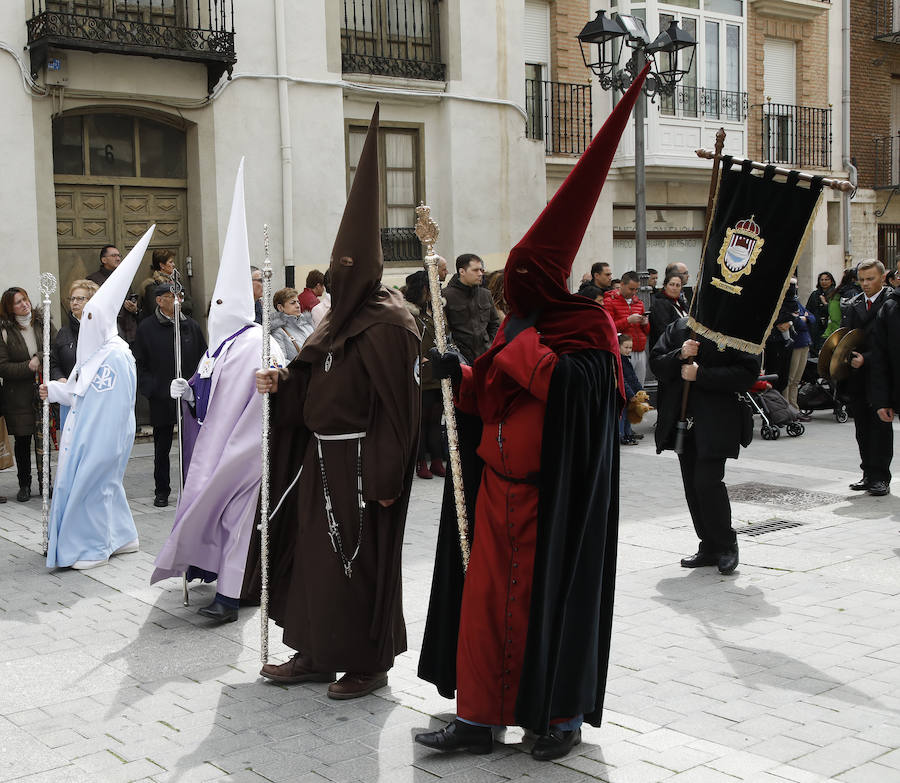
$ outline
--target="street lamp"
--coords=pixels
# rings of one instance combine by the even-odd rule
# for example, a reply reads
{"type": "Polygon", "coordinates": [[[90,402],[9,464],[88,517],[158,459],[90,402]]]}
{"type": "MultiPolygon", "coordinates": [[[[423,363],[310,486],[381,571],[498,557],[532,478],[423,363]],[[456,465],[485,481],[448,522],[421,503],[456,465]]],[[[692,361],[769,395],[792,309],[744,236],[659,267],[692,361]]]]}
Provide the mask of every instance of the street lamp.
{"type": "MultiPolygon", "coordinates": [[[[608,18],[605,11],[599,10],[595,19],[588,22],[578,36],[584,63],[597,77],[602,89],[625,91],[649,60],[654,64],[641,90],[652,100],[658,95],[673,95],[677,85],[692,68],[697,42],[673,20],[652,42],[642,18],[620,14],[608,18]],[[633,52],[621,70],[618,65],[623,46],[630,48],[633,52]],[[590,54],[592,46],[596,46],[596,55],[590,54]]],[[[640,99],[635,106],[635,235],[636,269],[644,288],[647,278],[646,195],[644,126],[646,106],[640,99]]]]}

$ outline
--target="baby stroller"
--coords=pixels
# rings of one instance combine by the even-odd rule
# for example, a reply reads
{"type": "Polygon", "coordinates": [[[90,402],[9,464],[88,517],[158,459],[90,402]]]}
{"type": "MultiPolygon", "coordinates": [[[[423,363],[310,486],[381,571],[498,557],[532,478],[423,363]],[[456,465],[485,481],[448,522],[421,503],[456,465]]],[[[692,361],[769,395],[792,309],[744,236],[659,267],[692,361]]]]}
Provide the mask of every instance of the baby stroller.
{"type": "Polygon", "coordinates": [[[798,392],[798,407],[803,415],[808,415],[815,410],[831,410],[838,423],[846,423],[849,418],[846,401],[840,396],[830,381],[818,375],[817,362],[816,358],[810,358],[807,362],[798,392]]]}
{"type": "Polygon", "coordinates": [[[751,406],[755,413],[761,417],[762,422],[760,433],[764,440],[777,440],[781,434],[781,427],[784,426],[789,437],[797,437],[805,433],[805,427],[798,419],[799,411],[788,403],[784,396],[772,388],[772,383],[778,380],[778,375],[762,375],[749,391],[741,395],[745,402],[751,406]]]}

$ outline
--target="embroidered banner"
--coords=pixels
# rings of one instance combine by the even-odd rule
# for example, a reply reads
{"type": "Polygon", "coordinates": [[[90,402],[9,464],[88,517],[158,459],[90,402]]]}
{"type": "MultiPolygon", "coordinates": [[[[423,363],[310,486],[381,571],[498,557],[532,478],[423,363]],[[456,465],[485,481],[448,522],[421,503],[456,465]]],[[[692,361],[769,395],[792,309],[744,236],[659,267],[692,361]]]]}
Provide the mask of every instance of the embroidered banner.
{"type": "Polygon", "coordinates": [[[797,264],[797,260],[811,229],[822,191],[822,177],[815,177],[811,183],[800,183],[797,171],[791,173],[785,182],[776,181],[774,167],[769,166],[763,174],[754,173],[748,160],[740,170],[732,170],[732,157],[724,155],[713,213],[702,256],[697,289],[694,295],[688,325],[696,332],[714,341],[721,348],[730,347],[756,354],[761,353],[797,264]]]}

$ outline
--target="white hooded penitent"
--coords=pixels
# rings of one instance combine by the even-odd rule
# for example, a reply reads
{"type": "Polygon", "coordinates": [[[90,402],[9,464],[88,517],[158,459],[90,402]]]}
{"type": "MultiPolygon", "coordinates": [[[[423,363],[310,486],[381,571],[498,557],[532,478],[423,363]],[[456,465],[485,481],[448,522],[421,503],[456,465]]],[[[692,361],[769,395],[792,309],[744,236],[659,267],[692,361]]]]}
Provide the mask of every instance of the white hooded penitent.
{"type": "Polygon", "coordinates": [[[255,315],[250,266],[250,258],[245,211],[244,188],[244,161],[242,157],[236,179],[230,216],[208,319],[209,348],[207,354],[211,357],[226,339],[247,325],[255,323],[255,315]]]}
{"type": "Polygon", "coordinates": [[[113,272],[96,294],[86,303],[81,317],[76,355],[76,365],[67,382],[67,391],[76,395],[83,395],[106,357],[115,340],[128,347],[117,334],[117,317],[146,251],[155,228],[155,223],[146,232],[113,272]]]}

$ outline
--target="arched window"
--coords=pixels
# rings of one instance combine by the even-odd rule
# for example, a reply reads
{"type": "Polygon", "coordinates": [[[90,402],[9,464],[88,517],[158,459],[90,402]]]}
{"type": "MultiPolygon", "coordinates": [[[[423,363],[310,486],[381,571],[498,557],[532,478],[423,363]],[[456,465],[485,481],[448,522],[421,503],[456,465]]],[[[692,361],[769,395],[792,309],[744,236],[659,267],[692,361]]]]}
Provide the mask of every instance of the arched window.
{"type": "Polygon", "coordinates": [[[131,177],[147,179],[186,179],[186,148],[184,131],[171,125],[146,118],[120,114],[91,113],[79,115],[67,115],[53,119],[53,149],[54,175],[80,175],[96,177],[131,177]]]}

